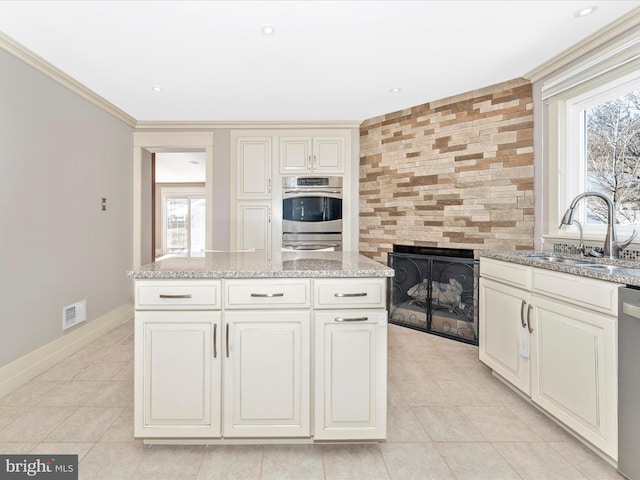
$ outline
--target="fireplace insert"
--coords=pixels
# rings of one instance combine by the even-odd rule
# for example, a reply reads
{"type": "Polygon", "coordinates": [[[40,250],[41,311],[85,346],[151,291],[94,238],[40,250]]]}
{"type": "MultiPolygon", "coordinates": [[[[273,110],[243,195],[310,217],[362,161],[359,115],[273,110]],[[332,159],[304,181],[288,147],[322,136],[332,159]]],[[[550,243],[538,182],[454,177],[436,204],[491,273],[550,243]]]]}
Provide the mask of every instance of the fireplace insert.
{"type": "Polygon", "coordinates": [[[388,298],[389,321],[391,323],[477,345],[478,341],[478,295],[479,261],[475,260],[473,250],[393,245],[393,252],[388,254],[388,264],[395,272],[388,298]]]}

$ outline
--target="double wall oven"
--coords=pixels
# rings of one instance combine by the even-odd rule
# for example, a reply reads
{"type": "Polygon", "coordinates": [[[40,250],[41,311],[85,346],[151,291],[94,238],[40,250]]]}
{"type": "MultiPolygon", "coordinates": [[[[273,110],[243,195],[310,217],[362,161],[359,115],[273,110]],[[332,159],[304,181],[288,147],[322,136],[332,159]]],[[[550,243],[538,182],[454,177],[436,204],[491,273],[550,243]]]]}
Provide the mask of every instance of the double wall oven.
{"type": "Polygon", "coordinates": [[[342,250],[343,186],[342,177],[334,176],[287,176],[282,179],[283,192],[282,209],[282,227],[283,235],[282,242],[283,250],[342,250]]]}

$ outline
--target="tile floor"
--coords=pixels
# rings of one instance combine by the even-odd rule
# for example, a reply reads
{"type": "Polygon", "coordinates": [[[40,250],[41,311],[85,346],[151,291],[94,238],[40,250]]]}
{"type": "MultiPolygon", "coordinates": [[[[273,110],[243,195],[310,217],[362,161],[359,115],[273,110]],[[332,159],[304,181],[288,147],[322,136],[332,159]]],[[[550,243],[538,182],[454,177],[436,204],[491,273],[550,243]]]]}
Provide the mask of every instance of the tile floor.
{"type": "Polygon", "coordinates": [[[182,479],[269,480],[480,479],[500,480],[505,479],[623,479],[615,470],[493,377],[488,369],[478,361],[478,348],[393,325],[389,325],[389,385],[388,442],[379,444],[276,446],[146,446],[133,438],[133,321],[128,321],[40,376],[0,399],[0,453],[79,454],[79,479],[139,480],[148,479],[177,480],[182,479]]]}

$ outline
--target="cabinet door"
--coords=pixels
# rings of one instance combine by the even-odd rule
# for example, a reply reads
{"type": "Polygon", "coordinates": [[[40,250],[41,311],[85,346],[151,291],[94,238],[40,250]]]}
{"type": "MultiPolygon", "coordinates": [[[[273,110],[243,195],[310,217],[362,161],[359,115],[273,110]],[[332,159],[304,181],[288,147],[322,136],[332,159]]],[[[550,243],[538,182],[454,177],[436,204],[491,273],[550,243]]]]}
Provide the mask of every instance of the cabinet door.
{"type": "Polygon", "coordinates": [[[148,437],[220,437],[221,391],[220,312],[185,311],[137,311],[136,318],[135,436],[148,437]]]}
{"type": "Polygon", "coordinates": [[[311,165],[312,145],[311,137],[280,137],[280,173],[285,174],[302,174],[311,172],[312,164],[311,165]]]}
{"type": "Polygon", "coordinates": [[[329,174],[339,174],[344,173],[344,154],[345,150],[343,137],[336,136],[332,137],[313,137],[313,148],[312,169],[314,173],[329,174]]]}
{"type": "Polygon", "coordinates": [[[530,394],[529,338],[527,319],[531,314],[529,300],[530,293],[523,290],[505,285],[482,277],[479,286],[479,322],[480,326],[479,345],[479,359],[497,373],[526,394],[530,394]]]}
{"type": "Polygon", "coordinates": [[[223,431],[225,437],[249,437],[256,436],[279,437],[309,437],[310,431],[310,313],[306,311],[281,311],[259,312],[253,311],[225,312],[225,367],[224,394],[225,402],[223,431]]]}
{"type": "Polygon", "coordinates": [[[237,139],[236,162],[236,195],[237,199],[271,199],[271,154],[272,148],[271,141],[271,137],[241,137],[237,139]]]}
{"type": "Polygon", "coordinates": [[[270,254],[271,250],[271,202],[241,201],[237,202],[237,218],[236,241],[235,249],[240,250],[259,250],[270,254]]]}
{"type": "Polygon", "coordinates": [[[616,356],[616,317],[595,313],[541,296],[533,295],[532,350],[532,387],[531,396],[533,401],[614,459],[617,459],[617,379],[616,356]]]}
{"type": "Polygon", "coordinates": [[[386,359],[387,337],[387,312],[378,310],[346,310],[344,311],[315,312],[315,376],[314,435],[317,440],[348,439],[386,439],[386,382],[387,368],[386,359]]]}

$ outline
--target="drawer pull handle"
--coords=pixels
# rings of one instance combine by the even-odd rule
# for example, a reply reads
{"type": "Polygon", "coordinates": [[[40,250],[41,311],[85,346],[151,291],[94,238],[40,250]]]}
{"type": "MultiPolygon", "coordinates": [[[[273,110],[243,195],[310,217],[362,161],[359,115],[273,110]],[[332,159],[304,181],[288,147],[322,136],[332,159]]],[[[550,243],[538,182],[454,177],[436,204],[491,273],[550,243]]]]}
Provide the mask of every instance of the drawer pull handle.
{"type": "Polygon", "coordinates": [[[265,293],[267,294],[259,293],[251,293],[250,296],[253,297],[265,298],[282,297],[284,296],[284,293],[265,293]]]}
{"type": "Polygon", "coordinates": [[[216,358],[217,358],[217,324],[218,323],[214,324],[213,347],[213,353],[214,353],[213,357],[216,358]]]}
{"type": "Polygon", "coordinates": [[[525,328],[527,327],[524,317],[524,311],[526,304],[525,300],[522,300],[521,308],[520,312],[521,322],[522,327],[525,328]]]}
{"type": "Polygon", "coordinates": [[[341,317],[335,317],[335,321],[338,322],[354,322],[367,321],[368,319],[368,317],[364,316],[366,317],[345,318],[341,317]]]}
{"type": "Polygon", "coordinates": [[[192,298],[192,294],[161,294],[160,293],[159,298],[164,299],[188,299],[192,298]]]}
{"type": "Polygon", "coordinates": [[[527,327],[530,334],[533,333],[533,329],[531,326],[531,320],[530,316],[531,316],[532,305],[529,304],[528,306],[527,313],[527,327]]]}
{"type": "Polygon", "coordinates": [[[356,297],[363,297],[367,296],[367,293],[365,292],[361,292],[359,293],[335,293],[334,296],[339,298],[356,297]]]}

